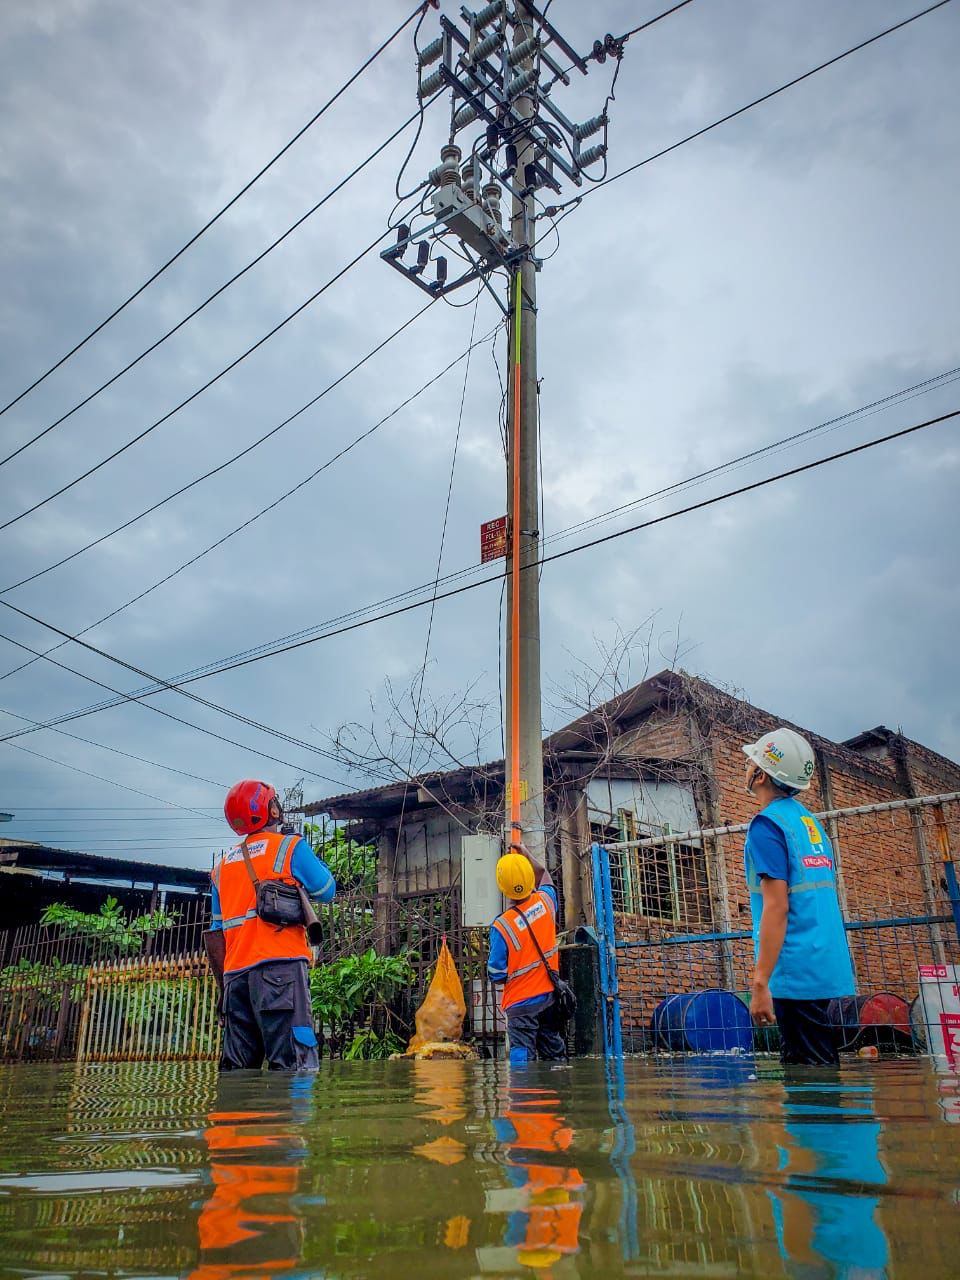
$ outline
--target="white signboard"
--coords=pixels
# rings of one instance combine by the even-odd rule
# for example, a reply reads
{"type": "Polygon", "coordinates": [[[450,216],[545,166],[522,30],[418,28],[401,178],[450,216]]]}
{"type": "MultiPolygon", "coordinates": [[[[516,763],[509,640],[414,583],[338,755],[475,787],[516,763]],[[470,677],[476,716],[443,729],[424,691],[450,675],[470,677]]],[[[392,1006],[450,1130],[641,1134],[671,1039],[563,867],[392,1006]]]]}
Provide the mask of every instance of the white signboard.
{"type": "Polygon", "coordinates": [[[938,1066],[960,1071],[960,965],[925,965],[918,968],[919,993],[929,1052],[937,1061],[938,1066]]]}

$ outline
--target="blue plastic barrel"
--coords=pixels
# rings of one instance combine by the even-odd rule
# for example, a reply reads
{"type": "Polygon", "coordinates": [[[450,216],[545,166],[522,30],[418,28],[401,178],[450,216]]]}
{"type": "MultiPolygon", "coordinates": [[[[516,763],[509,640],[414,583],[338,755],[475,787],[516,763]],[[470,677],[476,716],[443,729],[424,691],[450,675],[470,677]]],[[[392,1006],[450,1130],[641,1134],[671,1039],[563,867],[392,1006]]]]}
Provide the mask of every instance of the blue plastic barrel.
{"type": "Polygon", "coordinates": [[[737,1051],[747,1053],[752,1050],[752,1026],[749,1011],[734,993],[718,989],[671,995],[658,1005],[653,1014],[653,1028],[656,1040],[662,1047],[674,1051],[690,1051],[702,1053],[737,1051]]]}

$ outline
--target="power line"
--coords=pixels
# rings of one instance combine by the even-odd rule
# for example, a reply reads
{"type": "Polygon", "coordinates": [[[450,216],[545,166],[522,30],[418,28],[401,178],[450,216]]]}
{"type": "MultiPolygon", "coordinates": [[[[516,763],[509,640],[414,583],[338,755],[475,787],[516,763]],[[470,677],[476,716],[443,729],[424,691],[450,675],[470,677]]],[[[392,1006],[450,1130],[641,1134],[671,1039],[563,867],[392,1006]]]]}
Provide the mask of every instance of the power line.
{"type": "Polygon", "coordinates": [[[636,163],[604,179],[580,194],[575,201],[566,201],[549,209],[551,216],[602,188],[689,143],[775,97],[857,52],[948,4],[952,0],[938,0],[934,4],[883,30],[742,106],[636,163]]]}
{"type": "MultiPolygon", "coordinates": [[[[427,303],[347,370],[293,413],[235,454],[164,497],[144,510],[53,563],[0,590],[0,595],[4,595],[35,580],[60,567],[130,527],[142,519],[152,514],[169,502],[232,465],[267,441],[320,401],[395,339],[434,305],[434,300],[427,303]]],[[[90,626],[96,626],[112,617],[112,612],[90,626]]]]}
{"type": "Polygon", "coordinates": [[[39,823],[43,824],[44,828],[58,826],[73,826],[78,824],[93,823],[98,828],[110,829],[104,824],[111,823],[126,824],[135,823],[139,824],[153,822],[165,825],[170,822],[187,821],[218,825],[220,820],[213,816],[182,817],[178,815],[162,816],[116,817],[86,817],[52,818],[47,817],[23,818],[19,816],[21,806],[14,806],[17,815],[10,827],[39,823]]]}
{"type": "MultiPolygon", "coordinates": [[[[166,718],[230,745],[298,771],[306,773],[321,780],[343,788],[344,784],[325,775],[319,774],[253,747],[243,744],[219,734],[214,731],[196,724],[156,706],[155,704],[143,701],[135,695],[126,695],[107,684],[74,668],[70,667],[51,657],[33,649],[24,643],[0,632],[0,638],[39,657],[66,671],[115,694],[119,695],[121,702],[113,705],[118,705],[130,701],[134,702],[166,718]]],[[[93,712],[85,711],[78,714],[62,717],[54,723],[39,723],[33,728],[19,730],[15,733],[0,736],[0,741],[18,745],[15,739],[40,730],[55,728],[60,724],[93,712]]],[[[210,706],[225,713],[239,718],[238,713],[229,713],[211,703],[210,706]]],[[[31,619],[52,630],[58,630],[49,624],[43,623],[38,619],[31,619]]],[[[284,736],[277,731],[267,730],[275,733],[279,736],[284,736]]],[[[97,710],[107,709],[104,705],[97,710]]],[[[122,665],[126,665],[119,660],[115,660],[122,665]]],[[[318,749],[314,748],[320,754],[324,754],[318,749]]],[[[143,791],[137,794],[147,795],[143,791]]],[[[14,607],[6,605],[9,609],[14,607]]],[[[93,646],[84,646],[90,648],[93,646]]]]}
{"type": "MultiPolygon", "coordinates": [[[[479,290],[474,303],[469,347],[465,367],[454,443],[448,480],[434,583],[434,597],[430,609],[422,664],[414,709],[414,722],[411,734],[410,749],[404,785],[393,860],[395,871],[399,852],[400,838],[408,794],[410,774],[413,764],[424,687],[435,613],[436,594],[439,581],[448,523],[470,369],[470,354],[472,350],[479,304],[479,290]]],[[[465,830],[469,829],[458,819],[465,830]]]]}
{"type": "MultiPolygon", "coordinates": [[[[775,474],[628,527],[531,561],[523,571],[536,569],[541,565],[555,561],[747,493],[839,460],[858,454],[960,416],[960,408],[824,457],[775,474]]],[[[432,598],[426,598],[394,609],[272,650],[268,653],[242,659],[180,682],[186,684],[201,680],[212,674],[221,674],[383,621],[402,615],[430,604],[432,598]]],[[[451,598],[504,579],[502,572],[451,589],[436,596],[437,601],[451,598]]],[[[172,682],[164,682],[163,687],[173,687],[172,682]]],[[[10,741],[8,736],[0,741],[10,741]]]]}
{"type": "Polygon", "coordinates": [[[386,237],[390,232],[381,234],[281,321],[216,374],[170,410],[91,467],[42,499],[0,524],[0,531],[6,529],[65,493],[104,467],[131,448],[195,400],[267,342],[315,301],[328,289],[345,275],[386,237]]]}
{"type": "MultiPolygon", "coordinates": [[[[52,731],[71,739],[152,767],[163,769],[198,782],[224,789],[230,785],[200,776],[180,769],[138,756],[114,747],[59,729],[52,731]]],[[[0,707],[0,713],[25,722],[39,728],[43,727],[42,723],[31,718],[0,707]]]]}
{"type": "Polygon", "coordinates": [[[619,37],[618,43],[625,43],[633,36],[654,25],[658,22],[690,4],[693,0],[680,0],[680,2],[675,4],[671,7],[648,20],[619,37]]]}
{"type": "Polygon", "coordinates": [[[229,842],[229,835],[225,840],[222,835],[223,825],[221,823],[221,836],[203,840],[199,836],[187,841],[178,836],[156,836],[108,837],[79,833],[74,839],[67,833],[37,833],[28,837],[12,836],[12,839],[21,840],[25,843],[34,843],[49,840],[69,839],[76,846],[82,846],[89,842],[98,845],[118,844],[126,846],[143,847],[173,845],[183,848],[201,848],[216,844],[229,842]]]}
{"type": "Polygon", "coordinates": [[[135,300],[194,244],[308,131],[343,94],[376,60],[418,14],[426,8],[426,4],[419,4],[410,14],[324,104],[244,186],[142,284],[81,340],[0,410],[0,417],[18,403],[82,348],[135,300]]]}
{"type": "Polygon", "coordinates": [[[418,115],[414,113],[356,167],[275,240],[177,323],[116,373],[44,428],[0,460],[0,467],[11,461],[75,414],[120,379],[182,328],[269,254],[343,188],[407,128],[418,115]]]}
{"type": "MultiPolygon", "coordinates": [[[[67,643],[72,640],[84,647],[94,648],[79,638],[86,632],[122,611],[177,575],[250,525],[291,496],[372,434],[462,361],[468,357],[473,348],[490,339],[499,330],[499,324],[474,343],[371,427],[362,433],[318,468],[247,520],[233,529],[135,597],[75,635],[52,628],[65,638],[62,643],[67,643]]],[[[120,701],[135,700],[145,693],[157,691],[166,685],[158,684],[156,691],[151,688],[128,695],[120,694],[120,701]]],[[[62,645],[53,646],[46,654],[39,651],[29,650],[37,657],[44,657],[62,645]]],[[[1,598],[0,605],[18,612],[23,612],[1,598]]],[[[303,743],[296,743],[316,752],[320,749],[303,743]]],[[[339,759],[331,753],[319,752],[333,759],[339,759]]],[[[248,718],[242,717],[244,723],[253,724],[248,718]]],[[[50,723],[64,723],[62,719],[50,723]]],[[[106,707],[99,706],[93,709],[100,710],[106,707]]],[[[22,664],[17,670],[28,664],[22,664]]],[[[81,714],[89,714],[88,710],[81,714]]]]}
{"type": "MultiPolygon", "coordinates": [[[[896,402],[903,403],[927,391],[950,384],[960,376],[960,365],[910,385],[810,427],[767,443],[753,450],[611,509],[560,530],[546,538],[541,545],[552,544],[567,538],[573,533],[596,525],[624,512],[666,496],[687,490],[709,478],[789,447],[862,416],[873,413],[896,402]]],[[[269,656],[270,651],[342,623],[350,622],[385,606],[402,602],[431,589],[435,585],[428,581],[300,630],[178,674],[170,682],[178,684],[193,676],[215,672],[239,659],[259,655],[269,656]]],[[[438,582],[451,583],[483,571],[483,563],[476,563],[443,576],[438,582]]],[[[53,652],[68,641],[64,641],[46,652],[53,652]]],[[[147,687],[137,691],[138,695],[152,691],[147,687]]]]}
{"type": "MultiPolygon", "coordinates": [[[[135,794],[164,803],[162,798],[122,783],[115,779],[102,776],[76,766],[41,753],[18,742],[0,739],[19,750],[32,756],[67,769],[71,771],[117,787],[135,794]]],[[[188,806],[181,805],[173,801],[168,801],[169,806],[186,812],[196,813],[202,817],[206,816],[188,806]]]]}
{"type": "Polygon", "coordinates": [[[627,511],[680,491],[685,491],[716,475],[728,473],[762,457],[782,452],[807,439],[836,430],[846,422],[868,416],[894,403],[906,403],[927,391],[949,385],[960,379],[960,365],[840,415],[757,448],[697,473],[687,478],[597,514],[557,532],[544,539],[544,544],[551,544],[564,539],[575,533],[605,522],[627,511]]]}

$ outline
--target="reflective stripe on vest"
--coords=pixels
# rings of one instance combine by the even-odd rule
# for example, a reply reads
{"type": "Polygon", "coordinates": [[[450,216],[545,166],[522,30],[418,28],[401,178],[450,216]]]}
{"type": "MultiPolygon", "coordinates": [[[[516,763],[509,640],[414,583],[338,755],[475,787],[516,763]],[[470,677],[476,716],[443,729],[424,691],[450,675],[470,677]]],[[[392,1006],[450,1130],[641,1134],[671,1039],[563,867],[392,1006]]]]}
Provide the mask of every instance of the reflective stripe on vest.
{"type": "MultiPolygon", "coordinates": [[[[280,927],[263,922],[256,913],[256,895],[242,855],[242,846],[237,846],[220,859],[213,876],[219,894],[226,953],[224,967],[225,974],[235,973],[272,960],[311,960],[312,955],[303,926],[280,927]]],[[[285,836],[275,832],[262,832],[247,838],[246,845],[255,874],[261,880],[280,879],[289,884],[297,883],[291,873],[291,861],[299,840],[298,836],[285,836]]]]}
{"type": "Polygon", "coordinates": [[[222,920],[222,929],[229,930],[240,926],[247,920],[255,917],[257,913],[254,907],[241,916],[222,920]]]}
{"type": "Polygon", "coordinates": [[[296,841],[298,837],[291,835],[287,835],[283,839],[277,851],[273,866],[274,876],[282,876],[287,852],[296,841]]]}
{"type": "MultiPolygon", "coordinates": [[[[854,994],[855,984],[842,915],[837,897],[834,855],[830,842],[818,820],[792,796],[776,799],[761,812],[784,834],[788,861],[788,917],[783,945],[769,982],[772,996],[784,999],[824,999],[854,994]]],[[[763,906],[761,880],[754,863],[751,848],[751,833],[748,829],[744,852],[744,866],[751,904],[755,953],[759,955],[759,929],[763,906]]]]}
{"type": "Polygon", "coordinates": [[[523,904],[522,908],[530,929],[515,906],[510,908],[494,921],[494,926],[507,942],[508,957],[507,976],[502,999],[502,1007],[505,1011],[518,1002],[553,993],[553,984],[530,936],[532,930],[552,971],[557,972],[558,967],[555,909],[551,897],[538,889],[523,904]]]}

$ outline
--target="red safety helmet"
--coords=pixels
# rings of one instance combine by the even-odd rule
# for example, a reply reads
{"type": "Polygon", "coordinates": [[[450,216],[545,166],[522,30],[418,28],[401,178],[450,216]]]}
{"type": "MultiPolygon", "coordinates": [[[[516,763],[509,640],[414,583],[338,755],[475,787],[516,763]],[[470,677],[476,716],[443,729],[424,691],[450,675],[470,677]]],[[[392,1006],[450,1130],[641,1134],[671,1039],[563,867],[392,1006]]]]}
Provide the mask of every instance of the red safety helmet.
{"type": "Polygon", "coordinates": [[[228,793],[224,806],[225,819],[235,832],[242,835],[248,835],[258,831],[283,817],[279,798],[274,788],[265,782],[247,779],[236,783],[228,793]],[[271,815],[272,803],[276,804],[276,815],[271,815]]]}

